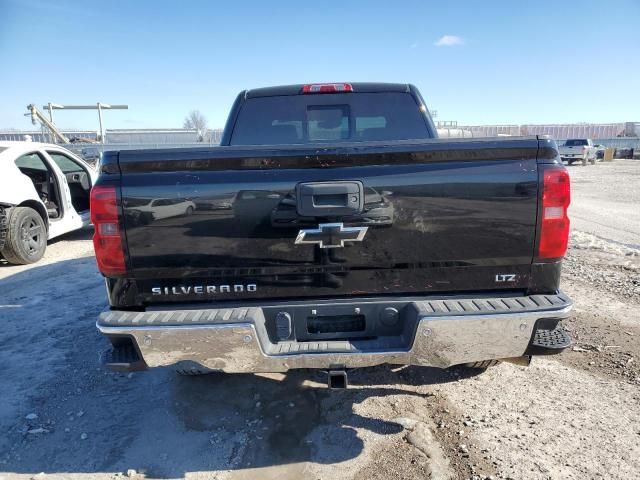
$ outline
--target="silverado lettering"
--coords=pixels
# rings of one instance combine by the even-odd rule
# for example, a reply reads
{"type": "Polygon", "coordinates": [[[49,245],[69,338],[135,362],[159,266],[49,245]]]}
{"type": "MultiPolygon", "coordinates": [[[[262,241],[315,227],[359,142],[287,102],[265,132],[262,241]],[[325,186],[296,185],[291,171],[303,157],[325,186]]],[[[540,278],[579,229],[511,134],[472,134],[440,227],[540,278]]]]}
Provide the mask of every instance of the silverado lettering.
{"type": "Polygon", "coordinates": [[[153,287],[151,290],[153,295],[187,295],[191,293],[197,294],[214,293],[218,292],[223,293],[228,293],[232,291],[236,293],[249,292],[257,292],[257,284],[235,284],[233,285],[209,285],[161,287],[153,287]]]}

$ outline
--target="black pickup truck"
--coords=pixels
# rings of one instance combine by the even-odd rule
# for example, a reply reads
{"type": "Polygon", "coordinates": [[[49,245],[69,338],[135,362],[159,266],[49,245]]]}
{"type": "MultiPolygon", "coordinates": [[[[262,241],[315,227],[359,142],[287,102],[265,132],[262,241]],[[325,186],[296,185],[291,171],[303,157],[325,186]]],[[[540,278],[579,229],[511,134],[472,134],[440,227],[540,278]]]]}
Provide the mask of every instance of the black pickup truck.
{"type": "Polygon", "coordinates": [[[108,152],[103,157],[100,176],[90,195],[97,266],[106,278],[110,309],[101,314],[96,325],[112,344],[105,361],[114,369],[128,370],[171,365],[183,373],[230,372],[281,372],[300,367],[329,370],[330,386],[345,386],[347,369],[386,363],[445,367],[461,364],[483,368],[504,359],[523,363],[532,355],[558,353],[571,343],[559,321],[567,317],[573,302],[559,290],[560,270],[568,239],[569,178],[553,141],[543,136],[440,140],[422,97],[412,84],[343,83],[284,86],[241,91],[232,107],[219,147],[108,152]]]}

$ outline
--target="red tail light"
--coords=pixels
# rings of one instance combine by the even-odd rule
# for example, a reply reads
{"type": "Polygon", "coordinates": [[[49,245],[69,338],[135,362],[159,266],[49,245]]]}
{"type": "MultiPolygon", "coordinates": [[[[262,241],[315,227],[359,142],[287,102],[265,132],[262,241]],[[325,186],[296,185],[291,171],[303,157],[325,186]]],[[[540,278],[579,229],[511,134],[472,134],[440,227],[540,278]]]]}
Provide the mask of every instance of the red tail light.
{"type": "Polygon", "coordinates": [[[310,84],[304,85],[302,89],[302,93],[308,94],[323,93],[338,93],[353,92],[353,88],[351,84],[347,83],[331,83],[327,84],[310,84]]]}
{"type": "Polygon", "coordinates": [[[95,229],[93,240],[97,264],[100,271],[105,275],[125,273],[126,269],[119,224],[116,190],[114,186],[94,186],[91,191],[90,201],[91,219],[95,229]]]}
{"type": "Polygon", "coordinates": [[[567,250],[570,222],[567,213],[570,202],[570,179],[567,170],[559,165],[544,169],[543,178],[542,211],[542,217],[538,256],[546,259],[559,258],[563,257],[567,250]]]}

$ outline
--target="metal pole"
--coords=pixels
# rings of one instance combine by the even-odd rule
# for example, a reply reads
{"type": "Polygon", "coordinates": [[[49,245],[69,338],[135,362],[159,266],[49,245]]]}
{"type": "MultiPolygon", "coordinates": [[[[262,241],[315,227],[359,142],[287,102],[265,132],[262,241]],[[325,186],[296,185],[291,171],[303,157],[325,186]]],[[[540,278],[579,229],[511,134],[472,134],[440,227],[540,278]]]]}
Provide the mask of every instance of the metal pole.
{"type": "Polygon", "coordinates": [[[101,143],[104,144],[105,142],[103,124],[102,111],[100,102],[98,102],[97,105],[98,112],[99,118],[99,125],[100,129],[101,143]]]}
{"type": "Polygon", "coordinates": [[[104,144],[106,135],[103,121],[102,112],[103,109],[128,109],[128,105],[114,105],[98,102],[93,105],[61,105],[49,102],[49,104],[43,106],[43,109],[48,109],[51,121],[47,119],[38,112],[34,105],[27,106],[30,110],[32,118],[32,122],[35,124],[36,119],[47,124],[47,127],[65,143],[69,143],[67,139],[63,139],[62,133],[57,130],[53,122],[52,109],[82,110],[97,109],[99,117],[99,134],[101,142],[104,144]]]}
{"type": "MultiPolygon", "coordinates": [[[[48,103],[49,109],[49,115],[51,123],[53,124],[53,116],[52,114],[53,110],[52,106],[52,102],[50,102],[48,103]]],[[[49,143],[57,143],[57,137],[56,139],[54,135],[53,140],[52,142],[51,139],[48,139],[49,143]]],[[[41,126],[43,131],[44,134],[44,126],[41,126]]]]}

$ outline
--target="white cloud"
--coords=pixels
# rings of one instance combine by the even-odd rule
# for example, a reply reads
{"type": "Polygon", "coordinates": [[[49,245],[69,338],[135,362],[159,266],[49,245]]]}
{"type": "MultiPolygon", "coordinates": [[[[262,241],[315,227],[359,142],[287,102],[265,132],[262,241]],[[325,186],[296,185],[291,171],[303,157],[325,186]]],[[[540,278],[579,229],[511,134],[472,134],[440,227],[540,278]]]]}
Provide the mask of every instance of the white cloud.
{"type": "Polygon", "coordinates": [[[460,37],[455,35],[444,35],[436,41],[433,45],[440,47],[444,47],[459,46],[464,44],[464,40],[460,37]]]}

